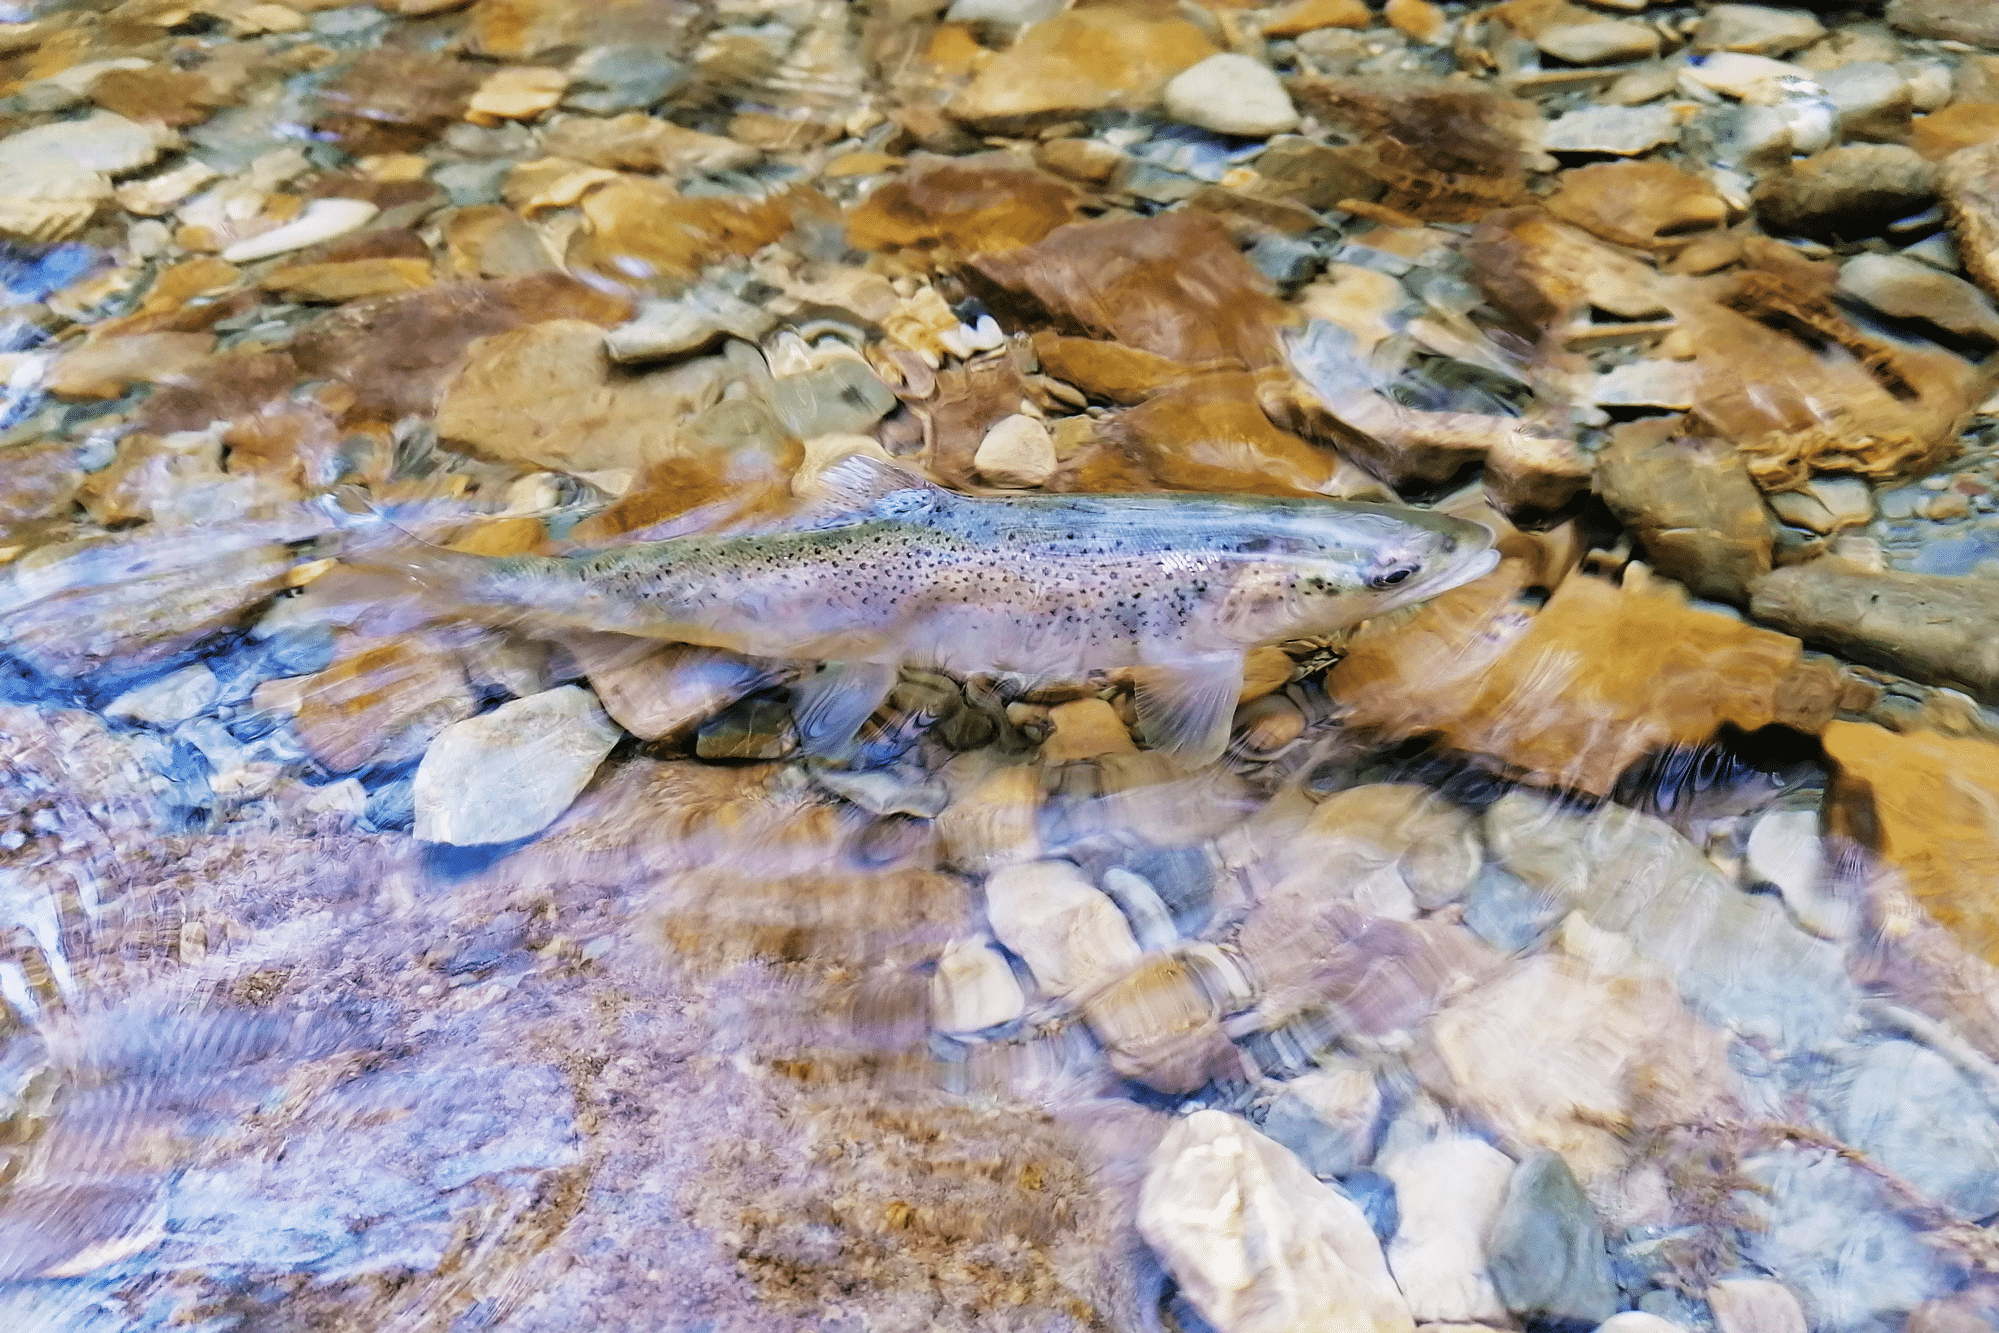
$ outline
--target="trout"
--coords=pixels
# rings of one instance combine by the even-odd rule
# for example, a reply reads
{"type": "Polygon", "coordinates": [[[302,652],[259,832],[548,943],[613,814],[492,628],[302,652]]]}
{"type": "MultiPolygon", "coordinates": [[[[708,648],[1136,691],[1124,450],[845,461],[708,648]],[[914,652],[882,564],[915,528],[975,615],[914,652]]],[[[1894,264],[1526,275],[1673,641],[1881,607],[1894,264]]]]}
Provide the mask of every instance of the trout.
{"type": "Polygon", "coordinates": [[[473,612],[551,628],[609,632],[826,665],[793,686],[794,717],[806,753],[838,754],[886,697],[904,664],[960,674],[1011,673],[1038,684],[1082,680],[1093,670],[1141,667],[1134,701],[1147,743],[1201,763],[1225,750],[1249,648],[1328,633],[1469,582],[1497,564],[1492,532],[1478,524],[1418,509],[1358,502],[1187,494],[966,497],[892,464],[856,454],[822,473],[826,499],[779,530],[637,543],[580,555],[485,557],[404,542],[353,561],[395,571],[473,612]]]}

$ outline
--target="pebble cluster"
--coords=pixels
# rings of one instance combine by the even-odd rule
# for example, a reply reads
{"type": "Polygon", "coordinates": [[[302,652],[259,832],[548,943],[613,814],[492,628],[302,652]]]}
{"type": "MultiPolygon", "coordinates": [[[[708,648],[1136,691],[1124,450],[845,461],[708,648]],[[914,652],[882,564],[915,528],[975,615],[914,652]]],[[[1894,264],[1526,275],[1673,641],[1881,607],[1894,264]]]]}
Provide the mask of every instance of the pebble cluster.
{"type": "Polygon", "coordinates": [[[1983,0],[1784,4],[1484,0],[376,0],[14,0],[0,25],[0,1326],[73,1330],[279,1326],[1344,1333],[1589,1328],[1605,1333],[1980,1333],[1999,1319],[1999,7],[1983,0]],[[815,665],[477,618],[367,569],[324,505],[356,490],[427,541],[479,555],[552,554],[779,522],[828,504],[826,469],[860,452],[973,494],[1200,491],[1415,502],[1490,525],[1504,560],[1490,576],[1332,641],[1274,644],[1252,655],[1227,759],[1195,770],[1142,747],[1129,671],[1055,685],[907,669],[845,763],[801,757],[792,689],[815,665]]]}

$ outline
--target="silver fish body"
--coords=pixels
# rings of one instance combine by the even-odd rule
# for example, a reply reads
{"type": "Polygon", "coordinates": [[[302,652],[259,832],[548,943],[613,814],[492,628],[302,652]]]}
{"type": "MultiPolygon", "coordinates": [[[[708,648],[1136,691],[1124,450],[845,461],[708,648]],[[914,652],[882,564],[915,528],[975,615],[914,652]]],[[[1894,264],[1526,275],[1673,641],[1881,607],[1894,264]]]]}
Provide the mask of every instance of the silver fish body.
{"type": "Polygon", "coordinates": [[[1346,502],[1171,494],[977,498],[958,495],[890,465],[855,456],[825,473],[834,497],[817,517],[789,530],[629,545],[578,557],[474,557],[445,552],[411,553],[403,567],[472,606],[511,611],[536,622],[721,647],[755,656],[832,662],[802,688],[798,711],[807,742],[835,747],[872,712],[904,663],[966,674],[1007,671],[1040,681],[1077,679],[1098,668],[1151,667],[1138,704],[1150,740],[1200,759],[1219,752],[1241,683],[1243,654],[1259,644],[1329,633],[1476,578],[1495,564],[1491,533],[1479,525],[1421,510],[1346,502]]]}

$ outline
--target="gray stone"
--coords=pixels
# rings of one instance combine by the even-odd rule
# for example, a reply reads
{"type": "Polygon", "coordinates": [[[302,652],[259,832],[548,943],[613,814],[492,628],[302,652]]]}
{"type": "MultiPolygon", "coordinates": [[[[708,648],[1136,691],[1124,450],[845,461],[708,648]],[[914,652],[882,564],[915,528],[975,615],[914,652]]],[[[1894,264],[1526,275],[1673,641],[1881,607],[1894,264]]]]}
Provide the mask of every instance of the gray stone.
{"type": "Polygon", "coordinates": [[[1323,1179],[1346,1177],[1369,1160],[1382,1104],[1381,1092],[1370,1070],[1359,1062],[1333,1059],[1321,1068],[1289,1082],[1267,1112],[1263,1132],[1290,1149],[1313,1174],[1323,1179]]]}
{"type": "Polygon", "coordinates": [[[1167,948],[1181,938],[1165,903],[1151,883],[1142,876],[1122,867],[1112,867],[1104,872],[1100,886],[1124,914],[1141,948],[1148,950],[1167,948]]]}
{"type": "Polygon", "coordinates": [[[1858,1167],[1821,1148],[1784,1148],[1746,1160],[1742,1171],[1761,1191],[1739,1193],[1756,1225],[1743,1231],[1745,1257],[1777,1278],[1797,1294],[1816,1333],[1884,1333],[1902,1326],[1906,1312],[1945,1289],[1948,1279],[1936,1250],[1925,1242],[1917,1229],[1894,1211],[1879,1184],[1858,1167]]]}
{"type": "Polygon", "coordinates": [[[1760,816],[1749,834],[1744,861],[1745,880],[1775,886],[1794,919],[1808,932],[1826,939],[1848,939],[1857,923],[1854,905],[1825,891],[1825,854],[1816,810],[1776,810],[1760,816]]]}
{"type": "Polygon", "coordinates": [[[104,709],[106,716],[164,728],[170,727],[203,711],[216,701],[220,688],[214,672],[205,664],[195,664],[172,672],[123,693],[104,709]]]}
{"type": "Polygon", "coordinates": [[[511,843],[541,832],[574,802],[622,733],[603,714],[592,692],[573,684],[507,703],[489,713],[453,724],[432,740],[415,774],[415,834],[422,841],[468,846],[511,843]]]}
{"type": "Polygon", "coordinates": [[[1860,1062],[1839,1117],[1840,1136],[1933,1199],[1974,1219],[1999,1214],[1999,1119],[1987,1097],[1945,1057],[1909,1041],[1887,1041],[1870,1049],[1860,1062]]]}
{"type": "Polygon", "coordinates": [[[1962,339],[1989,346],[1999,344],[1999,309],[1983,291],[1966,281],[1901,255],[1866,253],[1854,257],[1841,267],[1837,290],[1840,295],[1857,300],[1890,317],[1927,324],[1962,339]]]}
{"type": "Polygon", "coordinates": [[[1664,822],[1609,803],[1588,815],[1563,810],[1537,796],[1516,790],[1487,809],[1486,838],[1507,868],[1528,884],[1580,911],[1596,928],[1623,933],[1639,956],[1668,969],[1690,1007],[1714,1023],[1755,1029],[1781,1048],[1803,1051],[1833,1038],[1858,1000],[1838,948],[1801,930],[1769,896],[1745,894],[1726,881],[1699,850],[1664,822]]]}
{"type": "Polygon", "coordinates": [[[1781,56],[1814,43],[1826,35],[1826,29],[1810,13],[1796,9],[1781,9],[1758,5],[1718,4],[1708,11],[1695,31],[1693,45],[1698,52],[1731,51],[1773,56],[1781,56]]]}
{"type": "Polygon", "coordinates": [[[898,405],[894,394],[865,363],[853,357],[837,356],[816,369],[776,378],[771,389],[772,407],[789,434],[807,440],[825,435],[865,433],[898,405]]]}
{"type": "Polygon", "coordinates": [[[1913,98],[1908,80],[1894,65],[1875,61],[1858,61],[1819,74],[1817,80],[1834,105],[1839,133],[1846,139],[1893,143],[1907,136],[1912,124],[1913,98]]]}
{"type": "Polygon", "coordinates": [[[1639,106],[1595,106],[1565,113],[1546,125],[1543,131],[1543,147],[1552,152],[1579,152],[1634,156],[1678,139],[1680,120],[1670,106],[1639,106]]]}
{"type": "Polygon", "coordinates": [[[1777,235],[1801,235],[1820,240],[1854,239],[1879,234],[1888,224],[1927,207],[1936,197],[1936,166],[1905,145],[1883,144],[1834,147],[1763,178],[1753,193],[1756,210],[1767,228],[1777,235]]]}
{"type": "Polygon", "coordinates": [[[827,790],[876,815],[906,814],[926,819],[935,818],[948,804],[949,792],[941,782],[914,781],[892,770],[853,771],[827,768],[814,770],[812,775],[815,782],[827,790]]]}
{"type": "Polygon", "coordinates": [[[622,44],[593,47],[582,52],[570,66],[570,81],[562,102],[565,107],[600,115],[650,108],[689,82],[690,70],[648,45],[622,44]]]}
{"type": "Polygon", "coordinates": [[[460,207],[499,202],[502,184],[515,163],[509,159],[449,163],[438,167],[429,174],[432,182],[445,190],[452,204],[460,207]]]}
{"type": "Polygon", "coordinates": [[[1522,951],[1541,941],[1559,922],[1569,908],[1559,897],[1534,889],[1496,862],[1484,864],[1469,891],[1463,921],[1467,928],[1497,948],[1511,952],[1522,951]]]}
{"type": "Polygon", "coordinates": [[[1602,1227],[1585,1192],[1560,1155],[1542,1150],[1527,1157],[1516,1168],[1487,1242],[1487,1261],[1495,1284],[1509,1311],[1532,1320],[1565,1323],[1598,1323],[1615,1314],[1620,1303],[1602,1227]]]}

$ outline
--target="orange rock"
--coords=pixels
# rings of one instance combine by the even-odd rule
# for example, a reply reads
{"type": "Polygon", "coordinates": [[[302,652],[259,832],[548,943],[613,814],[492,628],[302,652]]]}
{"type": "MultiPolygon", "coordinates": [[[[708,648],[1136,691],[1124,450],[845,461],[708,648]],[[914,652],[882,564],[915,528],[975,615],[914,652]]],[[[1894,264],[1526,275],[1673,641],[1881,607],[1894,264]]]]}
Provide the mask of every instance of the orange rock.
{"type": "Polygon", "coordinates": [[[1019,326],[1053,325],[1063,331],[1107,338],[1187,364],[1232,359],[1253,369],[1281,361],[1276,329],[1297,321],[1295,312],[1272,294],[1268,281],[1243,258],[1219,220],[1201,211],[1179,211],[1149,218],[1075,223],[1056,230],[1034,245],[978,258],[966,267],[963,277],[1001,319],[1019,326]]]}
{"type": "Polygon", "coordinates": [[[1074,220],[1080,196],[1072,185],[1022,165],[1003,153],[963,159],[941,159],[922,164],[895,181],[882,185],[849,212],[847,222],[849,242],[865,251],[919,250],[941,263],[958,256],[1013,249],[1040,241],[1055,229],[1074,220]]]}
{"type": "Polygon", "coordinates": [[[433,285],[429,259],[403,258],[367,258],[340,262],[293,264],[278,268],[261,279],[259,285],[290,300],[302,302],[337,303],[368,297],[392,296],[418,291],[433,285]]]}
{"type": "Polygon", "coordinates": [[[1375,15],[1362,0],[1295,0],[1267,14],[1260,28],[1265,37],[1285,38],[1326,27],[1365,28],[1372,26],[1375,15]]]}
{"type": "Polygon", "coordinates": [[[1646,160],[1592,164],[1561,173],[1559,189],[1544,202],[1550,212],[1616,244],[1652,249],[1688,244],[1698,233],[1726,225],[1728,205],[1709,183],[1664,161],[1646,160]]]}
{"type": "Polygon", "coordinates": [[[1141,402],[1146,396],[1193,373],[1231,368],[1233,362],[1213,362],[1192,366],[1147,351],[1097,339],[1068,337],[1042,329],[1033,335],[1033,345],[1043,372],[1097,397],[1127,405],[1141,402]]]}
{"type": "Polygon", "coordinates": [[[591,192],[581,202],[591,233],[571,251],[570,262],[632,285],[677,290],[709,264],[725,257],[748,255],[788,234],[804,214],[832,212],[830,203],[810,188],[794,187],[757,199],[734,197],[685,197],[664,180],[621,178],[591,192]]]}
{"type": "Polygon", "coordinates": [[[1372,479],[1331,450],[1321,449],[1273,425],[1256,404],[1253,379],[1243,371],[1221,371],[1184,379],[1164,388],[1109,422],[1103,434],[1107,443],[1137,461],[1165,487],[1191,491],[1286,495],[1308,494],[1350,496],[1379,490],[1372,479]]]}
{"type": "Polygon", "coordinates": [[[1433,44],[1442,40],[1449,26],[1449,19],[1442,9],[1426,0],[1388,0],[1382,14],[1387,22],[1413,40],[1433,44]]]}
{"type": "Polygon", "coordinates": [[[308,399],[247,417],[232,423],[223,435],[225,469],[233,474],[254,473],[303,489],[317,489],[331,484],[340,474],[339,448],[343,437],[334,414],[319,403],[308,399]]]}
{"type": "Polygon", "coordinates": [[[1999,745],[1983,739],[1947,737],[1925,732],[1897,733],[1869,724],[1834,721],[1826,727],[1821,741],[1837,769],[1834,793],[1844,801],[1870,804],[1878,852],[1903,872],[1912,895],[1968,949],[1990,962],[1999,963],[1999,898],[1992,891],[1999,878],[1999,745]]]}
{"type": "Polygon", "coordinates": [[[542,547],[547,535],[541,519],[524,516],[497,518],[479,522],[447,544],[449,549],[473,554],[491,556],[508,556],[535,553],[542,547]]]}
{"type": "Polygon", "coordinates": [[[797,152],[826,145],[842,138],[842,125],[836,120],[830,121],[792,114],[783,115],[758,111],[742,111],[732,116],[727,127],[731,138],[757,150],[777,152],[797,152]]]}
{"type": "Polygon", "coordinates": [[[1166,83],[1179,72],[1218,52],[1202,30],[1179,17],[1153,17],[1132,7],[1106,6],[1074,9],[1030,26],[1014,46],[990,60],[948,106],[951,115],[989,134],[1014,132],[1104,109],[1147,110],[1155,106],[1166,83]]]}
{"type": "Polygon", "coordinates": [[[1938,161],[1963,148],[1999,140],[1999,104],[1983,103],[1957,103],[1917,119],[1907,143],[1926,159],[1938,161]]]}
{"type": "Polygon", "coordinates": [[[441,729],[476,712],[476,704],[456,656],[416,640],[363,647],[303,682],[301,704],[293,724],[300,741],[315,759],[334,772],[348,772],[371,763],[396,763],[416,758],[441,729]]]}
{"type": "Polygon", "coordinates": [[[692,130],[637,112],[606,118],[570,116],[556,120],[543,134],[543,146],[549,156],[616,170],[645,171],[679,175],[692,170],[716,171],[736,169],[758,160],[759,150],[726,137],[692,130]]]}
{"type": "Polygon", "coordinates": [[[42,386],[57,396],[100,399],[116,398],[134,383],[168,381],[205,359],[214,343],[207,333],[158,332],[89,339],[60,356],[47,373],[42,386]]]}
{"type": "Polygon", "coordinates": [[[496,71],[483,81],[468,102],[464,117],[475,124],[491,126],[506,120],[529,120],[554,107],[560,100],[568,82],[567,75],[561,70],[539,67],[512,67],[496,71]]]}
{"type": "Polygon", "coordinates": [[[1108,144],[1092,139],[1058,138],[1042,143],[1036,150],[1036,161],[1041,166],[1068,178],[1090,184],[1107,184],[1128,156],[1108,144]]]}
{"type": "Polygon", "coordinates": [[[1538,615],[1517,600],[1530,575],[1521,562],[1507,559],[1495,574],[1435,600],[1402,625],[1366,626],[1326,680],[1331,694],[1350,709],[1349,725],[1396,737],[1438,731],[1453,748],[1487,756],[1526,781],[1604,795],[1630,763],[1657,747],[1705,742],[1725,722],[1750,731],[1792,714],[1787,697],[1803,651],[1797,640],[1718,614],[1690,609],[1672,585],[1640,592],[1588,577],[1568,577],[1538,615]]]}
{"type": "Polygon", "coordinates": [[[659,43],[665,34],[677,32],[685,17],[674,0],[596,0],[580,6],[568,0],[480,0],[471,11],[465,35],[466,48],[474,54],[500,59],[531,59],[560,48],[626,42],[659,43]]]}
{"type": "Polygon", "coordinates": [[[978,42],[969,24],[960,23],[944,23],[939,25],[923,52],[923,58],[943,78],[955,78],[971,74],[994,58],[995,53],[978,42]]]}

